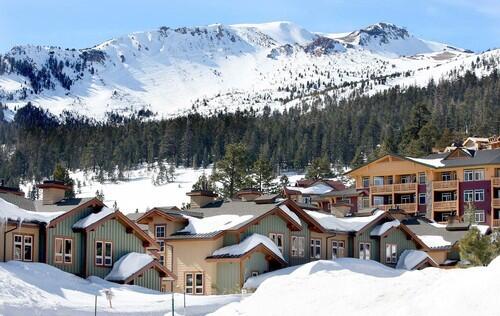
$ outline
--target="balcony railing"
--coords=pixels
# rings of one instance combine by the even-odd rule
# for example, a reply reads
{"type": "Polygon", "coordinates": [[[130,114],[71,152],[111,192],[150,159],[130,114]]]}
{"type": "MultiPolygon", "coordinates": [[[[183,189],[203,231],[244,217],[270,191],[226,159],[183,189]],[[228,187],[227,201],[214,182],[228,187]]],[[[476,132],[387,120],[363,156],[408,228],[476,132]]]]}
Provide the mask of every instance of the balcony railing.
{"type": "Polygon", "coordinates": [[[500,208],[500,198],[494,198],[492,201],[492,206],[495,208],[500,208]]]}
{"type": "Polygon", "coordinates": [[[491,181],[492,181],[492,185],[495,187],[500,187],[500,177],[493,177],[491,181]]]}
{"type": "Polygon", "coordinates": [[[374,205],[374,207],[376,207],[381,210],[386,211],[388,211],[390,209],[398,209],[402,210],[407,213],[411,213],[412,214],[417,212],[417,204],[415,203],[404,203],[400,204],[390,204],[378,205],[374,205]]]}
{"type": "Polygon", "coordinates": [[[458,187],[458,181],[456,180],[450,180],[448,181],[433,181],[433,190],[456,190],[458,187]]]}
{"type": "Polygon", "coordinates": [[[500,227],[500,219],[493,219],[493,227],[500,227]]]}
{"type": "Polygon", "coordinates": [[[455,200],[451,201],[447,201],[435,202],[433,204],[433,210],[436,211],[447,211],[456,210],[457,208],[457,201],[455,200]]]}
{"type": "Polygon", "coordinates": [[[372,194],[381,193],[392,193],[393,191],[393,186],[391,185],[375,185],[370,187],[370,191],[372,194]]]}
{"type": "Polygon", "coordinates": [[[393,187],[394,192],[407,192],[416,191],[417,189],[417,183],[404,183],[400,184],[394,184],[393,187]]]}

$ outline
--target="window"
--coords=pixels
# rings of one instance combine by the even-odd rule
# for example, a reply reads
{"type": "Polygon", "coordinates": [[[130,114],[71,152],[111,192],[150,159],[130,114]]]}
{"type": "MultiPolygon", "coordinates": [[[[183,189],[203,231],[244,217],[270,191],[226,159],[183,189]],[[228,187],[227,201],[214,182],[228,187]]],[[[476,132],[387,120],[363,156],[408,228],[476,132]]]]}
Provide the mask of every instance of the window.
{"type": "Polygon", "coordinates": [[[473,181],[474,177],[474,174],[472,170],[464,170],[464,181],[469,182],[469,181],[473,181]]]}
{"type": "Polygon", "coordinates": [[[419,204],[421,205],[425,205],[426,203],[426,193],[419,193],[419,204]]]}
{"type": "Polygon", "coordinates": [[[161,265],[165,265],[165,255],[161,254],[160,254],[159,258],[159,262],[161,265]]]}
{"type": "Polygon", "coordinates": [[[202,295],[204,292],[203,279],[203,273],[186,273],[185,276],[185,293],[187,294],[191,294],[202,295]]]}
{"type": "Polygon", "coordinates": [[[383,205],[384,205],[384,197],[380,196],[374,196],[373,198],[373,202],[374,206],[383,205]]]}
{"type": "Polygon", "coordinates": [[[311,239],[310,244],[310,258],[316,259],[320,259],[321,257],[321,240],[319,239],[311,239]]]}
{"type": "Polygon", "coordinates": [[[275,233],[271,233],[270,232],[269,237],[277,246],[279,250],[283,253],[283,234],[275,233]]]}
{"type": "Polygon", "coordinates": [[[411,196],[409,195],[402,195],[401,198],[401,202],[402,204],[411,203],[411,196]]]}
{"type": "Polygon", "coordinates": [[[464,202],[472,202],[474,198],[474,193],[473,195],[474,191],[472,190],[465,190],[464,193],[464,202]]]}
{"type": "Polygon", "coordinates": [[[57,237],[59,238],[55,238],[55,263],[62,263],[71,264],[72,262],[72,244],[73,240],[68,238],[63,238],[57,237]]]}
{"type": "Polygon", "coordinates": [[[393,263],[393,264],[397,263],[397,245],[395,244],[386,244],[386,263],[393,263]]]}
{"type": "Polygon", "coordinates": [[[311,204],[311,197],[307,196],[306,196],[302,197],[302,199],[303,203],[307,204],[311,204]]]}
{"type": "Polygon", "coordinates": [[[369,197],[362,197],[362,208],[369,208],[370,206],[370,202],[369,197]]]}
{"type": "Polygon", "coordinates": [[[344,241],[337,241],[333,240],[332,243],[332,259],[345,256],[344,255],[344,241]]]}
{"type": "Polygon", "coordinates": [[[304,243],[305,239],[304,237],[292,236],[291,239],[291,256],[294,257],[304,257],[304,243]]]}
{"type": "Polygon", "coordinates": [[[484,169],[477,169],[475,170],[474,171],[474,179],[475,181],[479,181],[484,180],[484,169]]]}
{"type": "Polygon", "coordinates": [[[23,239],[24,244],[23,245],[24,252],[23,255],[23,260],[26,261],[33,261],[32,255],[33,247],[33,236],[25,235],[23,239]]]}
{"type": "Polygon", "coordinates": [[[485,211],[483,210],[476,210],[474,216],[475,214],[475,222],[478,223],[484,223],[485,221],[485,211]]]}
{"type": "Polygon", "coordinates": [[[388,176],[387,179],[387,184],[393,184],[393,176],[388,176]]]}
{"type": "Polygon", "coordinates": [[[252,277],[255,277],[259,275],[259,272],[257,271],[252,271],[251,274],[252,277]]]}
{"type": "Polygon", "coordinates": [[[350,204],[351,203],[351,199],[349,198],[341,198],[338,202],[346,204],[350,204]]]}
{"type": "Polygon", "coordinates": [[[380,176],[376,176],[376,178],[375,176],[373,182],[375,186],[384,185],[384,178],[380,176]]]}
{"type": "Polygon", "coordinates": [[[407,183],[411,183],[412,182],[411,180],[411,176],[409,175],[405,175],[401,176],[401,183],[403,184],[407,183]]]}
{"type": "Polygon", "coordinates": [[[14,235],[14,260],[22,260],[22,246],[23,236],[21,235],[14,235]]]}
{"type": "Polygon", "coordinates": [[[452,193],[446,192],[447,193],[442,193],[442,201],[450,201],[454,200],[452,198],[452,193]]]}
{"type": "Polygon", "coordinates": [[[165,250],[165,242],[162,240],[157,240],[158,245],[159,243],[160,248],[160,252],[164,252],[165,250]]]}
{"type": "Polygon", "coordinates": [[[484,189],[474,190],[475,201],[484,201],[485,196],[484,189]]]}
{"type": "Polygon", "coordinates": [[[370,260],[370,252],[371,244],[369,243],[359,243],[359,259],[366,260],[370,260]]]}
{"type": "Polygon", "coordinates": [[[419,184],[426,184],[426,174],[423,172],[422,172],[418,174],[419,180],[419,184]]]}
{"type": "Polygon", "coordinates": [[[368,177],[363,177],[362,180],[362,184],[363,188],[368,188],[370,185],[370,178],[368,177]]]}
{"type": "Polygon", "coordinates": [[[164,225],[156,225],[155,228],[155,236],[157,239],[160,238],[165,238],[166,236],[166,226],[164,225]]]}
{"type": "Polygon", "coordinates": [[[451,173],[447,172],[443,172],[442,174],[441,172],[441,180],[444,181],[451,181],[452,179],[451,173]]]}
{"type": "Polygon", "coordinates": [[[95,254],[95,265],[100,266],[112,266],[112,242],[96,241],[95,254]]]}

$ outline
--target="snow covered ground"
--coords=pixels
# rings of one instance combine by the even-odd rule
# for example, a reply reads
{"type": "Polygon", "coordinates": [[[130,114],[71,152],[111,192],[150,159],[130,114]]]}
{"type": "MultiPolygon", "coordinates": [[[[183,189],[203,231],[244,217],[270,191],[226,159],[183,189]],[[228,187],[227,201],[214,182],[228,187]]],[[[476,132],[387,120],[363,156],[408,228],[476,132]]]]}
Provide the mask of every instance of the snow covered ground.
{"type": "Polygon", "coordinates": [[[500,315],[496,302],[500,288],[500,256],[487,267],[448,270],[432,268],[411,272],[389,268],[373,261],[346,258],[333,261],[319,261],[281,270],[249,279],[246,284],[248,288],[259,286],[254,294],[240,302],[235,302],[223,307],[212,314],[217,316],[250,315],[285,315],[289,316],[298,315],[361,315],[365,316],[390,315],[420,316],[437,315],[500,315]]]}
{"type": "MultiPolygon", "coordinates": [[[[97,315],[143,315],[156,316],[171,315],[171,295],[157,292],[136,286],[120,285],[106,281],[96,277],[92,277],[87,280],[78,277],[61,271],[51,266],[39,263],[24,263],[11,261],[6,263],[0,263],[0,315],[7,316],[45,315],[56,316],[68,315],[75,316],[94,315],[94,306],[95,298],[97,294],[97,315]],[[113,294],[112,304],[113,308],[109,307],[106,297],[102,291],[110,288],[113,294]]],[[[185,314],[183,308],[183,296],[178,294],[175,297],[175,306],[176,315],[205,315],[228,303],[241,300],[241,295],[211,296],[200,297],[192,296],[187,296],[185,314]]]]}

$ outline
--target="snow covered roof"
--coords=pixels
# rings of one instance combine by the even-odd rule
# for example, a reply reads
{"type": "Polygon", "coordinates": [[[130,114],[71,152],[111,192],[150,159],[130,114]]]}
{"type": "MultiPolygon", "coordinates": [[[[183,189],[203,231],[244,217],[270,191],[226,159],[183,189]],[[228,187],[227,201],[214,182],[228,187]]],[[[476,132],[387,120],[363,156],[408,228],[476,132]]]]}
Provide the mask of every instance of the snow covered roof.
{"type": "Polygon", "coordinates": [[[316,211],[312,211],[306,210],[306,213],[312,217],[324,228],[328,230],[340,231],[347,232],[356,232],[361,230],[367,225],[385,214],[385,212],[380,210],[375,211],[373,215],[367,216],[353,217],[349,217],[339,218],[333,215],[316,211]]]}
{"type": "Polygon", "coordinates": [[[436,168],[445,166],[442,162],[443,159],[441,158],[431,159],[421,158],[405,157],[407,158],[418,163],[428,165],[436,168]]]}
{"type": "Polygon", "coordinates": [[[298,191],[303,194],[312,194],[317,195],[324,194],[333,190],[333,188],[325,183],[319,182],[309,187],[289,186],[288,185],[287,189],[290,190],[298,191]]]}
{"type": "Polygon", "coordinates": [[[387,231],[394,227],[399,227],[400,223],[400,221],[396,219],[395,220],[383,223],[383,224],[375,226],[370,233],[370,236],[380,236],[384,235],[387,231]]]}
{"type": "Polygon", "coordinates": [[[397,263],[396,268],[397,269],[412,270],[414,269],[420,264],[427,259],[434,263],[434,261],[430,258],[426,252],[419,250],[409,250],[407,249],[402,252],[397,263]]]}
{"type": "Polygon", "coordinates": [[[97,213],[93,213],[88,216],[81,219],[74,224],[73,224],[72,228],[75,229],[84,229],[88,227],[115,212],[114,210],[109,208],[105,206],[102,210],[97,213]]]}
{"type": "Polygon", "coordinates": [[[284,204],[282,204],[278,207],[287,214],[299,227],[301,227],[301,223],[300,219],[297,215],[297,214],[290,210],[288,206],[284,204]]]}
{"type": "Polygon", "coordinates": [[[248,237],[238,244],[233,245],[224,247],[214,251],[211,257],[239,257],[243,255],[256,248],[257,246],[262,245],[272,252],[272,253],[283,261],[286,262],[280,250],[272,240],[265,236],[258,234],[254,233],[248,237]]]}
{"type": "Polygon", "coordinates": [[[65,212],[35,212],[26,210],[19,207],[18,206],[8,202],[2,198],[0,198],[0,222],[9,220],[25,222],[34,222],[47,223],[54,219],[65,212]]]}
{"type": "Polygon", "coordinates": [[[444,239],[443,236],[437,235],[418,235],[418,237],[424,244],[430,248],[446,248],[451,246],[452,244],[451,242],[444,239]]]}
{"type": "Polygon", "coordinates": [[[105,280],[118,282],[127,280],[130,277],[154,261],[154,259],[151,255],[143,253],[132,252],[127,254],[123,256],[114,264],[112,269],[109,274],[105,278],[105,280]]]}
{"type": "Polygon", "coordinates": [[[201,218],[197,218],[189,216],[185,216],[189,220],[189,224],[183,229],[177,232],[181,234],[190,234],[194,235],[209,234],[231,229],[235,228],[242,224],[246,223],[255,217],[251,215],[243,215],[241,216],[237,215],[227,214],[225,215],[219,215],[208,217],[201,218]]]}

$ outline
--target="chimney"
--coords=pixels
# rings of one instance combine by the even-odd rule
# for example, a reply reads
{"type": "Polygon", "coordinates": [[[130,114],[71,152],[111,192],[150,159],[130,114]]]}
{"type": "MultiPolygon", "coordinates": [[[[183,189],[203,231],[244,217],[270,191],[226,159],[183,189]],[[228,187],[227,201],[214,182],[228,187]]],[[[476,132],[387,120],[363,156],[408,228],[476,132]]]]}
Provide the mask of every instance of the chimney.
{"type": "Polygon", "coordinates": [[[218,195],[216,194],[212,191],[202,190],[194,190],[185,194],[190,197],[191,201],[190,200],[191,208],[200,208],[205,206],[211,202],[213,202],[218,195]]]}
{"type": "Polygon", "coordinates": [[[245,202],[251,201],[255,201],[254,200],[262,195],[262,193],[260,190],[251,188],[246,188],[248,189],[243,189],[239,191],[236,193],[236,197],[240,199],[245,202]]]}
{"type": "Polygon", "coordinates": [[[55,204],[59,202],[65,198],[65,192],[71,189],[69,186],[65,185],[63,181],[45,180],[42,184],[38,184],[37,187],[42,190],[42,204],[47,205],[55,204]]]}

